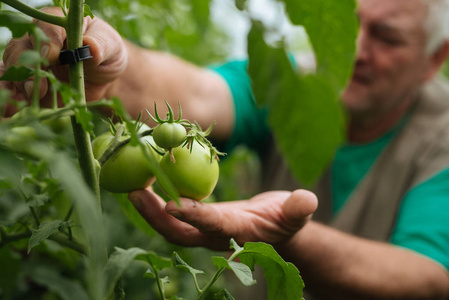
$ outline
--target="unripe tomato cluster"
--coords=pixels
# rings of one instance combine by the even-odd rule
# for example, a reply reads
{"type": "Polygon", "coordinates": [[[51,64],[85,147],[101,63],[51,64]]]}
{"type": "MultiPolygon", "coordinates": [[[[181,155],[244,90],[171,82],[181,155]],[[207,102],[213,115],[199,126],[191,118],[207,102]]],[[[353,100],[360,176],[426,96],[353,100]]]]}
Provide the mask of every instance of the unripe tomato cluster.
{"type": "MultiPolygon", "coordinates": [[[[157,179],[154,172],[154,161],[170,180],[179,193],[180,197],[187,197],[199,201],[209,196],[216,186],[219,175],[219,166],[216,158],[208,143],[199,142],[192,136],[189,140],[186,128],[179,123],[166,123],[158,124],[152,131],[150,135],[140,137],[148,149],[149,154],[154,158],[153,162],[149,161],[140,145],[132,145],[128,143],[117,149],[103,164],[100,171],[100,186],[106,190],[115,193],[128,193],[134,190],[145,188],[153,183],[157,179]]],[[[94,157],[98,160],[111,145],[115,136],[112,132],[107,132],[94,139],[92,143],[94,157]]],[[[126,132],[118,138],[119,143],[128,139],[130,135],[126,132]]],[[[150,130],[148,126],[144,125],[140,131],[150,130]]]]}

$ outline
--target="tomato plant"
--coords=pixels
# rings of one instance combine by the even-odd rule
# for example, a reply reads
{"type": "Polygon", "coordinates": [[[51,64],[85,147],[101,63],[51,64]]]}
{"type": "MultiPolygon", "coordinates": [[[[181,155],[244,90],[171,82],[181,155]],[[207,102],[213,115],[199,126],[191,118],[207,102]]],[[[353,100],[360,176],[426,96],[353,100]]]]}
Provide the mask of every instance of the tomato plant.
{"type": "Polygon", "coordinates": [[[208,145],[201,145],[197,142],[193,141],[188,150],[187,146],[181,147],[177,147],[173,149],[173,154],[177,160],[174,162],[172,161],[169,154],[165,154],[160,163],[160,167],[168,176],[181,196],[194,199],[199,201],[207,197],[211,194],[217,183],[219,175],[219,169],[217,160],[213,155],[208,145]]]}

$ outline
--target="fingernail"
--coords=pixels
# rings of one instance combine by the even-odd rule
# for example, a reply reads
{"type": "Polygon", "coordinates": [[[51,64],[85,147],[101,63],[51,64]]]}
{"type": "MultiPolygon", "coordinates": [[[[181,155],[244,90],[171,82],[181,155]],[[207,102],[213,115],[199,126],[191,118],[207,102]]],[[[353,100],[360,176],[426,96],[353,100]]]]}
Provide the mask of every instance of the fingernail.
{"type": "Polygon", "coordinates": [[[141,209],[142,205],[142,203],[140,199],[138,198],[129,198],[130,201],[138,211],[141,209]]]}
{"type": "Polygon", "coordinates": [[[50,46],[48,45],[43,45],[41,48],[40,55],[41,53],[41,57],[46,58],[47,58],[50,48],[50,46]]]}
{"type": "Polygon", "coordinates": [[[34,82],[31,80],[24,82],[24,89],[26,94],[28,98],[31,98],[33,93],[34,82]]]}
{"type": "Polygon", "coordinates": [[[178,219],[182,219],[183,218],[183,214],[179,211],[168,211],[167,213],[178,219]]]}

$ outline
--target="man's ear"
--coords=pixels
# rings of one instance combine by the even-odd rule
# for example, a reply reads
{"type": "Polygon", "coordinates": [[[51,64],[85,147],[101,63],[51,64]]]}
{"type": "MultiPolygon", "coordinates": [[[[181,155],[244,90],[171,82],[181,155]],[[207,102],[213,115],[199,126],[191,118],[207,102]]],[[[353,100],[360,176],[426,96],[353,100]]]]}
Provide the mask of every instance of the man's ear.
{"type": "Polygon", "coordinates": [[[448,57],[449,55],[449,40],[447,40],[441,45],[440,45],[438,49],[431,55],[429,68],[425,75],[425,80],[429,80],[435,76],[438,72],[448,57]]]}

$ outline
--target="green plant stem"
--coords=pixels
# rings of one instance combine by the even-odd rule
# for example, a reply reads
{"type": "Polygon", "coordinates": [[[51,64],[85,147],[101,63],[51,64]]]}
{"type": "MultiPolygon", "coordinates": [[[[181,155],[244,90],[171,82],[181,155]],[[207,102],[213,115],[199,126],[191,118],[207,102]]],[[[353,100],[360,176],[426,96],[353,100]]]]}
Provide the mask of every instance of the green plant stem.
{"type": "MultiPolygon", "coordinates": [[[[102,166],[106,163],[108,159],[122,147],[129,143],[131,141],[131,137],[121,141],[119,139],[120,135],[121,137],[121,132],[120,134],[115,136],[113,140],[109,146],[100,157],[97,161],[101,164],[99,165],[102,166]]],[[[152,133],[153,129],[152,129],[145,131],[140,134],[136,135],[139,137],[150,135],[152,133]]]]}
{"type": "Polygon", "coordinates": [[[68,222],[74,210],[75,204],[72,203],[68,212],[64,220],[67,222],[67,220],[68,222]]]}
{"type": "Polygon", "coordinates": [[[78,252],[84,255],[87,255],[88,251],[87,252],[87,248],[85,245],[78,242],[73,239],[69,239],[64,235],[60,233],[55,233],[48,238],[60,244],[78,252]]]}
{"type": "MultiPolygon", "coordinates": [[[[41,63],[42,62],[38,61],[35,66],[35,70],[36,70],[34,77],[34,86],[32,96],[32,108],[37,111],[39,110],[40,104],[40,99],[39,95],[40,91],[40,88],[38,88],[40,85],[41,75],[40,77],[39,71],[41,68],[41,63]]],[[[36,49],[40,49],[41,45],[41,43],[40,39],[36,34],[35,41],[35,45],[36,49]]]]}
{"type": "Polygon", "coordinates": [[[23,232],[16,234],[12,235],[8,235],[3,231],[5,230],[1,229],[1,236],[0,245],[0,249],[6,245],[7,244],[11,242],[17,241],[23,239],[28,238],[31,236],[31,232],[23,232]]]}
{"type": "MultiPolygon", "coordinates": [[[[216,282],[223,272],[224,272],[225,268],[220,268],[211,279],[203,288],[204,289],[196,289],[199,291],[197,297],[196,296],[195,300],[200,300],[204,297],[206,293],[212,285],[216,282]]],[[[229,257],[228,261],[232,261],[237,257],[240,252],[241,251],[236,251],[229,257]]],[[[195,278],[195,283],[197,286],[197,282],[195,278]]]]}
{"type": "Polygon", "coordinates": [[[124,145],[129,142],[129,140],[124,143],[120,143],[121,141],[120,140],[125,130],[124,126],[120,124],[120,125],[117,126],[116,131],[114,137],[111,142],[111,143],[99,159],[100,166],[102,167],[111,156],[120,148],[124,145]]]}
{"type": "Polygon", "coordinates": [[[159,293],[161,297],[161,300],[165,300],[165,292],[162,285],[159,273],[154,267],[154,266],[150,264],[150,265],[153,270],[154,275],[155,274],[157,286],[159,293]]]}
{"type": "Polygon", "coordinates": [[[36,226],[40,226],[40,221],[38,216],[34,208],[33,207],[29,207],[30,210],[36,223],[36,226]]]}
{"type": "MultiPolygon", "coordinates": [[[[84,130],[81,124],[79,124],[73,115],[71,118],[74,136],[79,162],[84,179],[96,196],[98,200],[99,207],[101,207],[101,202],[98,175],[94,157],[93,158],[92,147],[89,133],[84,130]]],[[[82,46],[83,18],[83,1],[71,1],[66,29],[67,33],[67,48],[72,50],[82,46]]],[[[69,65],[69,81],[71,87],[80,93],[80,97],[77,102],[85,106],[82,109],[86,109],[85,105],[86,101],[85,96],[83,65],[82,63],[77,63],[69,65]]]]}
{"type": "Polygon", "coordinates": [[[2,2],[33,18],[37,19],[56,25],[63,27],[66,27],[67,23],[67,18],[46,13],[26,5],[17,0],[0,0],[0,2],[2,2]]]}
{"type": "MultiPolygon", "coordinates": [[[[74,239],[69,239],[64,235],[60,233],[55,233],[49,237],[49,239],[78,252],[81,254],[85,255],[87,254],[87,250],[86,246],[77,241],[73,240],[74,239]]],[[[8,235],[2,230],[0,245],[0,248],[4,247],[6,244],[20,240],[30,238],[31,234],[31,231],[27,231],[19,233],[12,235],[8,235]]]]}

